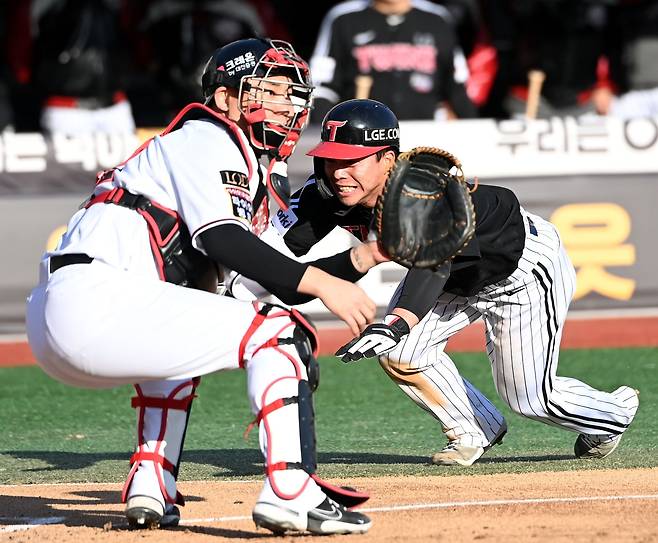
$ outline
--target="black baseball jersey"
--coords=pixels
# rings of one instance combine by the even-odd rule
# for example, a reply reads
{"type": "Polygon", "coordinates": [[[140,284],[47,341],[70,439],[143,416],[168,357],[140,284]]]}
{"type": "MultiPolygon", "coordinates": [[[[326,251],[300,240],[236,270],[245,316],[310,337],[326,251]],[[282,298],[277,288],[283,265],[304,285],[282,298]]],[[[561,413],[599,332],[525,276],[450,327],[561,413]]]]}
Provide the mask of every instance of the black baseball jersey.
{"type": "MultiPolygon", "coordinates": [[[[512,191],[502,187],[480,184],[472,194],[476,217],[475,235],[460,254],[438,273],[413,269],[407,274],[404,289],[398,305],[422,317],[435,301],[441,290],[464,296],[474,295],[483,288],[507,277],[516,269],[525,245],[525,230],[518,200],[512,191]]],[[[283,235],[286,245],[298,256],[304,255],[338,225],[347,230],[362,242],[367,238],[373,215],[373,210],[362,206],[345,207],[311,176],[304,186],[293,195],[288,212],[279,211],[272,221],[275,228],[283,235]]]]}
{"type": "Polygon", "coordinates": [[[447,100],[459,117],[476,117],[476,108],[467,96],[464,85],[468,77],[468,69],[449,13],[444,7],[425,0],[413,0],[411,10],[402,15],[385,15],[374,9],[367,0],[351,0],[337,5],[325,15],[311,61],[311,68],[316,89],[316,105],[312,120],[319,122],[328,109],[337,102],[357,97],[357,77],[366,76],[373,80],[367,97],[383,102],[401,119],[432,119],[440,102],[447,100]]]}

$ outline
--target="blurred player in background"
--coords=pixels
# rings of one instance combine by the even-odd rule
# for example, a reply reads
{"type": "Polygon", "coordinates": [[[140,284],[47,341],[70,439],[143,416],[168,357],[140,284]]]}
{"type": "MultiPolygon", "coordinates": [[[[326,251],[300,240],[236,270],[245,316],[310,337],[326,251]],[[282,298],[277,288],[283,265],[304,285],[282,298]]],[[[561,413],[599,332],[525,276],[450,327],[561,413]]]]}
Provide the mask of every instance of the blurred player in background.
{"type": "Polygon", "coordinates": [[[468,68],[450,14],[446,8],[425,0],[351,0],[337,5],[328,12],[322,23],[311,61],[313,79],[318,88],[312,122],[320,123],[325,113],[338,102],[353,98],[371,98],[387,104],[396,114],[399,119],[470,118],[477,116],[477,109],[466,94],[465,84],[468,78],[468,68]]]}
{"type": "Polygon", "coordinates": [[[132,134],[136,129],[131,107],[125,92],[128,60],[128,48],[126,32],[121,20],[122,1],[114,0],[34,0],[11,3],[8,9],[8,38],[12,46],[8,53],[8,60],[15,79],[20,85],[26,85],[41,103],[39,124],[42,131],[53,133],[57,132],[77,135],[98,132],[132,134]]]}

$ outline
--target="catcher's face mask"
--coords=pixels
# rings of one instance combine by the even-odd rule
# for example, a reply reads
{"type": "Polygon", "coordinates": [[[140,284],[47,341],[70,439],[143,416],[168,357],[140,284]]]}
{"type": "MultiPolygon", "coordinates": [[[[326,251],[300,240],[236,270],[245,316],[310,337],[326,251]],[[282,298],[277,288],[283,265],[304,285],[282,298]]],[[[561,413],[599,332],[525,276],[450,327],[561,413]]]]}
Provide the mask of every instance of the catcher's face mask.
{"type": "Polygon", "coordinates": [[[277,159],[288,159],[307,121],[312,99],[312,89],[309,66],[294,50],[290,44],[284,41],[251,38],[235,41],[215,51],[206,64],[202,78],[203,92],[206,106],[212,102],[215,91],[221,87],[236,89],[241,125],[249,137],[251,145],[257,150],[266,152],[277,159]]]}
{"type": "Polygon", "coordinates": [[[266,177],[267,190],[279,207],[285,211],[289,206],[290,188],[288,177],[277,170],[286,170],[285,162],[292,153],[301,134],[307,123],[312,100],[309,66],[284,42],[273,42],[272,48],[268,49],[258,62],[252,76],[246,76],[241,79],[238,94],[239,103],[242,115],[247,125],[247,133],[253,148],[267,152],[271,158],[266,177]]]}
{"type": "Polygon", "coordinates": [[[221,87],[233,90],[227,97],[227,117],[238,124],[246,134],[252,147],[258,152],[268,153],[270,161],[266,182],[269,192],[281,208],[287,208],[290,189],[287,178],[281,171],[285,170],[285,162],[292,152],[307,122],[312,98],[312,88],[309,68],[306,62],[297,55],[290,44],[282,41],[256,38],[235,41],[215,51],[206,64],[202,78],[202,85],[206,106],[213,101],[216,90],[221,87]]]}
{"type": "Polygon", "coordinates": [[[251,144],[257,149],[265,151],[278,159],[285,160],[291,155],[302,131],[306,126],[312,101],[312,88],[308,65],[284,42],[273,41],[271,46],[259,60],[252,74],[241,78],[238,95],[242,114],[247,124],[251,144]]]}

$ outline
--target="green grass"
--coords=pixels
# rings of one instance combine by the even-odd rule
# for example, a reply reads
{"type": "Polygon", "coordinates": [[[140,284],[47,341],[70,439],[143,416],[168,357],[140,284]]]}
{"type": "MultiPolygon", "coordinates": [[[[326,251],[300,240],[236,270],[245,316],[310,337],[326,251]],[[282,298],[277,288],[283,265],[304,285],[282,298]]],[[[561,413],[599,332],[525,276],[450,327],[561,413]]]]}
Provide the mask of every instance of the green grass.
{"type": "MultiPolygon", "coordinates": [[[[440,468],[429,464],[428,457],[446,443],[437,424],[403,395],[372,360],[346,365],[333,358],[323,358],[321,384],[316,394],[316,413],[320,474],[325,477],[393,475],[440,475],[646,467],[658,466],[658,349],[566,350],[562,355],[558,374],[579,378],[596,387],[611,390],[624,383],[641,390],[641,404],[633,426],[629,429],[616,453],[602,462],[575,461],[571,451],[576,434],[528,420],[511,413],[495,395],[487,358],[480,354],[454,354],[454,358],[463,373],[502,409],[508,421],[509,431],[504,443],[491,450],[479,463],[470,468],[440,468]]],[[[134,411],[129,407],[130,387],[107,390],[84,390],[67,387],[50,379],[37,367],[0,369],[0,483],[87,482],[122,481],[134,442],[134,411]]],[[[252,417],[247,402],[244,372],[234,371],[204,377],[191,417],[181,479],[261,478],[263,468],[255,430],[246,442],[241,435],[252,417]]]]}

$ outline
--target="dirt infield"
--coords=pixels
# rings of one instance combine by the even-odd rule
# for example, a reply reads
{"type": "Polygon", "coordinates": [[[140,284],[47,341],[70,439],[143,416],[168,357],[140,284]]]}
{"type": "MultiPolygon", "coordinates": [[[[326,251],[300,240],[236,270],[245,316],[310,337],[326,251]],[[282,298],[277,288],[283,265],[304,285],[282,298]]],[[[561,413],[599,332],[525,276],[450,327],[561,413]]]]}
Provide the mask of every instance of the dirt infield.
{"type": "MultiPolygon", "coordinates": [[[[368,534],[360,536],[333,536],[330,541],[387,542],[445,542],[458,543],[474,541],[516,543],[535,542],[645,542],[658,541],[658,469],[536,473],[532,474],[443,477],[396,477],[354,480],[360,488],[373,494],[365,509],[373,520],[373,526],[368,534]]],[[[76,543],[89,541],[119,543],[136,542],[179,543],[242,539],[265,541],[296,541],[300,536],[273,537],[266,530],[257,530],[249,516],[261,483],[253,482],[185,482],[180,485],[189,502],[183,510],[184,525],[173,530],[144,532],[127,530],[119,503],[120,486],[116,484],[0,486],[0,498],[3,504],[0,520],[0,541],[76,543]],[[42,525],[26,527],[29,523],[42,525]]]]}

